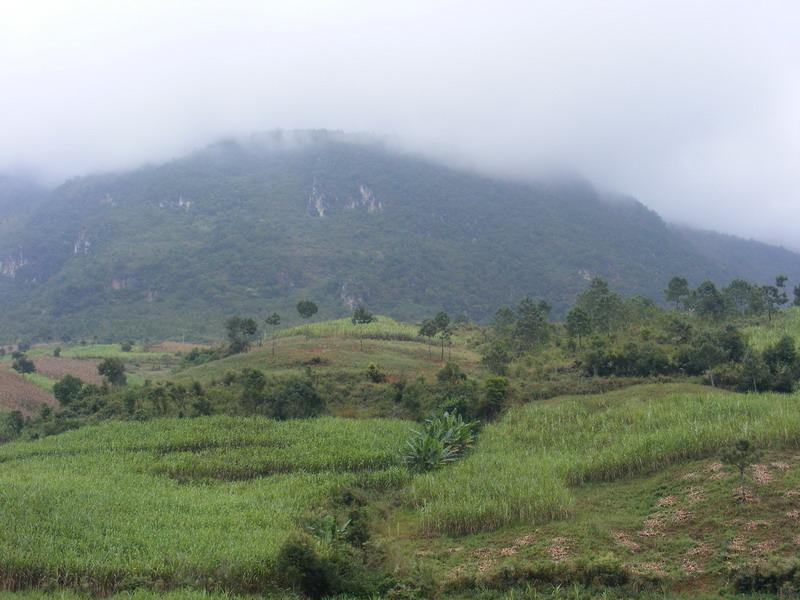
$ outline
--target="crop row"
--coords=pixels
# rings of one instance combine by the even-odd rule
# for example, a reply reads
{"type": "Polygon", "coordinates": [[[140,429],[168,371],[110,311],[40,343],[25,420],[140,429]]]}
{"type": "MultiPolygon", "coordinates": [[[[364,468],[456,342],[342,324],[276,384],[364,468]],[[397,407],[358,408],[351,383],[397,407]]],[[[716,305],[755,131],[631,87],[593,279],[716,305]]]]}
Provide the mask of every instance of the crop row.
{"type": "Polygon", "coordinates": [[[484,429],[476,452],[451,468],[418,478],[415,483],[414,500],[422,508],[424,525],[431,531],[462,533],[490,530],[521,522],[542,522],[568,515],[572,501],[570,487],[589,481],[608,480],[652,472],[672,463],[711,456],[737,439],[746,438],[763,447],[800,447],[800,395],[742,395],[705,392],[660,395],[655,386],[644,386],[604,395],[530,404],[510,412],[500,422],[484,429]]]}

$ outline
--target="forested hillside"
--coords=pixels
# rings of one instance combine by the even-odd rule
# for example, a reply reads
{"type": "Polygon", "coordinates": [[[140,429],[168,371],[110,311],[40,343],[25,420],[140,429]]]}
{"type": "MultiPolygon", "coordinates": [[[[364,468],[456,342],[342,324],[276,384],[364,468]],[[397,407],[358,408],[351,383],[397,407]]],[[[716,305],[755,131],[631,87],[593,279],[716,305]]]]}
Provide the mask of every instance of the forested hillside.
{"type": "Polygon", "coordinates": [[[9,233],[17,231],[21,226],[24,219],[42,202],[47,198],[48,194],[46,189],[25,177],[0,173],[0,239],[9,233]]]}
{"type": "MultiPolygon", "coordinates": [[[[479,321],[528,295],[546,299],[560,315],[594,275],[603,277],[624,294],[642,294],[658,300],[669,278],[679,273],[695,283],[707,278],[724,282],[735,276],[764,281],[779,273],[800,279],[800,260],[796,254],[775,250],[775,264],[718,251],[719,245],[700,243],[668,227],[659,216],[636,201],[609,201],[585,183],[524,183],[499,180],[388,150],[380,144],[326,132],[269,135],[221,143],[168,163],[128,172],[76,178],[60,186],[24,220],[16,220],[0,238],[0,339],[8,341],[24,336],[39,339],[97,336],[102,339],[185,337],[189,339],[220,338],[222,316],[234,313],[268,314],[276,309],[287,314],[298,300],[310,297],[320,305],[320,317],[342,316],[358,303],[402,319],[417,319],[440,308],[479,321]]],[[[766,246],[762,257],[774,256],[766,246]]]]}

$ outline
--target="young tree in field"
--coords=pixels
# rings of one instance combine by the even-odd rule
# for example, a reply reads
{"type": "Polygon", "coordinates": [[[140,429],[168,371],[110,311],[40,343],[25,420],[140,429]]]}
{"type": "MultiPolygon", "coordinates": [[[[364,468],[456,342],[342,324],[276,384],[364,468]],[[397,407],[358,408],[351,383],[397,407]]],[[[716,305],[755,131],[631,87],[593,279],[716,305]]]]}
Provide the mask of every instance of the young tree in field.
{"type": "MultiPolygon", "coordinates": [[[[721,461],[725,464],[733,466],[738,469],[740,477],[740,482],[743,482],[745,471],[748,467],[757,462],[759,454],[755,447],[747,440],[741,439],[734,444],[724,449],[720,457],[721,461]]],[[[741,495],[740,501],[745,501],[745,489],[740,487],[741,495]]]]}
{"type": "Polygon", "coordinates": [[[800,306],[800,285],[796,285],[793,290],[794,294],[794,298],[793,305],[796,306],[800,306]]]}
{"type": "Polygon", "coordinates": [[[432,340],[438,332],[437,327],[435,323],[432,319],[426,319],[421,323],[419,331],[419,335],[427,338],[428,340],[429,358],[432,358],[432,354],[431,350],[432,340]]]}
{"type": "MultiPolygon", "coordinates": [[[[296,308],[299,314],[303,319],[307,321],[313,317],[318,311],[318,307],[313,301],[307,300],[303,300],[298,303],[296,308]]],[[[307,338],[310,337],[310,325],[307,325],[306,334],[307,338]]]]}
{"type": "Polygon", "coordinates": [[[582,338],[591,334],[591,322],[587,313],[579,307],[575,307],[567,314],[565,323],[568,334],[571,338],[577,338],[579,348],[582,347],[582,338]]]}
{"type": "Polygon", "coordinates": [[[105,358],[98,366],[98,373],[103,376],[110,385],[117,387],[124,386],[126,383],[125,366],[122,360],[118,358],[105,358]]]}
{"type": "Polygon", "coordinates": [[[679,310],[681,306],[690,295],[690,289],[687,280],[681,277],[672,277],[668,284],[668,286],[664,293],[667,301],[674,303],[675,309],[679,310]]]}
{"type": "Polygon", "coordinates": [[[268,327],[273,328],[272,335],[272,355],[275,356],[275,333],[274,328],[281,324],[281,318],[278,313],[274,313],[265,319],[265,323],[268,327]]]}
{"type": "Polygon", "coordinates": [[[445,311],[441,311],[434,317],[433,322],[436,328],[436,332],[440,336],[441,342],[441,361],[444,362],[444,353],[445,341],[451,339],[450,320],[449,316],[445,311]]]}
{"type": "MultiPolygon", "coordinates": [[[[353,325],[359,326],[359,330],[363,328],[361,326],[374,322],[375,318],[372,313],[368,311],[365,307],[359,305],[354,310],[351,321],[352,321],[353,325]]],[[[363,353],[363,330],[359,333],[360,345],[360,349],[363,353]]]]}
{"type": "Polygon", "coordinates": [[[226,334],[229,342],[229,351],[231,355],[248,351],[257,333],[258,327],[256,321],[251,318],[245,318],[238,316],[232,316],[225,321],[226,334]]]}

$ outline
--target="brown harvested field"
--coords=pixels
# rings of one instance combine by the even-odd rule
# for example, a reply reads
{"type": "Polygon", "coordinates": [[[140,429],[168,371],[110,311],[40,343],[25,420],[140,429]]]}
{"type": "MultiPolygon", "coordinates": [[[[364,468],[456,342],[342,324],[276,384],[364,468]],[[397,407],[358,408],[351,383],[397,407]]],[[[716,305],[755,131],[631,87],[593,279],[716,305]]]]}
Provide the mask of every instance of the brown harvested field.
{"type": "Polygon", "coordinates": [[[85,382],[98,385],[102,384],[103,380],[99,374],[97,368],[100,361],[92,359],[80,359],[45,356],[32,357],[37,372],[51,379],[57,380],[68,374],[79,378],[85,382]]]}
{"type": "Polygon", "coordinates": [[[148,347],[148,351],[159,353],[187,353],[196,348],[201,349],[209,348],[209,346],[205,344],[198,344],[186,342],[168,341],[164,341],[157,344],[152,345],[148,347]]]}
{"type": "Polygon", "coordinates": [[[38,413],[39,409],[42,404],[56,405],[57,403],[54,397],[46,391],[27,381],[20,375],[12,371],[5,366],[0,366],[0,410],[10,411],[17,410],[28,416],[38,413]]]}

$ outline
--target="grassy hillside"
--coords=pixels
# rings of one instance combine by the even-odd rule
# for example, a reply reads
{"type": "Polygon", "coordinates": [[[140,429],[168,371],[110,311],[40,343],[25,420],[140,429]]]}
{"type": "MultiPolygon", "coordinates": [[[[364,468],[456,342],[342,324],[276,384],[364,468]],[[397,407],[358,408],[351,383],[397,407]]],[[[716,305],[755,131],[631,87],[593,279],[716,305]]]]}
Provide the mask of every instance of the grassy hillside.
{"type": "Polygon", "coordinates": [[[12,586],[40,585],[48,581],[105,592],[159,582],[168,587],[193,582],[193,586],[240,590],[269,589],[275,581],[275,555],[288,536],[299,527],[299,520],[327,503],[335,490],[350,486],[393,486],[405,477],[396,467],[397,451],[410,426],[400,421],[348,421],[332,419],[278,423],[261,419],[210,418],[187,421],[163,421],[143,425],[111,424],[55,437],[36,443],[6,445],[0,448],[0,486],[4,490],[0,516],[5,524],[0,559],[4,582],[12,586]]]}
{"type": "MultiPolygon", "coordinates": [[[[289,325],[296,320],[295,303],[308,296],[320,304],[320,319],[340,317],[361,301],[374,311],[413,321],[442,309],[484,320],[503,304],[514,304],[527,295],[542,297],[563,312],[592,275],[604,276],[621,292],[658,298],[671,275],[682,274],[695,281],[707,278],[722,280],[737,275],[762,280],[774,276],[775,262],[766,274],[747,261],[710,259],[665,225],[657,215],[636,202],[608,202],[585,183],[531,184],[498,180],[387,150],[382,146],[326,132],[313,133],[286,135],[260,136],[247,141],[221,143],[176,161],[131,172],[79,178],[64,184],[23,223],[0,239],[0,303],[0,338],[77,339],[94,334],[104,340],[185,338],[193,340],[221,338],[223,316],[243,312],[263,317],[277,309],[289,325]]],[[[800,279],[800,263],[785,274],[800,279]]]]}
{"type": "Polygon", "coordinates": [[[752,344],[760,350],[762,350],[774,344],[784,336],[788,336],[796,340],[800,339],[800,307],[792,307],[774,316],[773,322],[767,323],[763,323],[749,328],[747,332],[752,344]]]}
{"type": "MultiPolygon", "coordinates": [[[[800,475],[798,396],[730,394],[684,385],[638,386],[606,395],[550,400],[514,409],[481,432],[475,449],[462,461],[430,474],[413,476],[400,465],[400,454],[413,424],[398,420],[350,420],[331,418],[279,422],[258,418],[219,417],[110,423],[40,440],[0,446],[0,517],[6,525],[0,543],[0,567],[7,585],[49,585],[100,592],[181,588],[242,593],[272,591],[280,580],[275,561],[284,544],[323,516],[342,513],[336,499],[344,489],[356,498],[370,538],[362,556],[377,562],[370,569],[391,573],[392,597],[473,597],[481,590],[484,598],[591,598],[602,589],[608,598],[666,598],[665,589],[683,590],[688,598],[747,588],[749,568],[765,568],[765,559],[790,561],[797,549],[800,475]],[[744,435],[766,451],[742,481],[715,459],[722,446],[744,435]]],[[[334,548],[321,537],[315,543],[326,553],[334,548]]],[[[193,597],[191,590],[174,597],[193,597]]]]}
{"type": "Polygon", "coordinates": [[[607,481],[658,470],[669,464],[712,455],[724,445],[746,437],[763,447],[792,448],[800,445],[800,403],[797,396],[741,396],[722,394],[699,387],[685,389],[662,385],[638,387],[602,395],[535,403],[510,412],[498,423],[484,429],[480,450],[448,471],[428,476],[416,482],[416,500],[423,506],[426,528],[436,531],[459,533],[489,530],[522,522],[542,522],[569,515],[572,499],[568,486],[590,481],[607,481]],[[481,473],[492,473],[492,477],[482,477],[481,473]]]}

